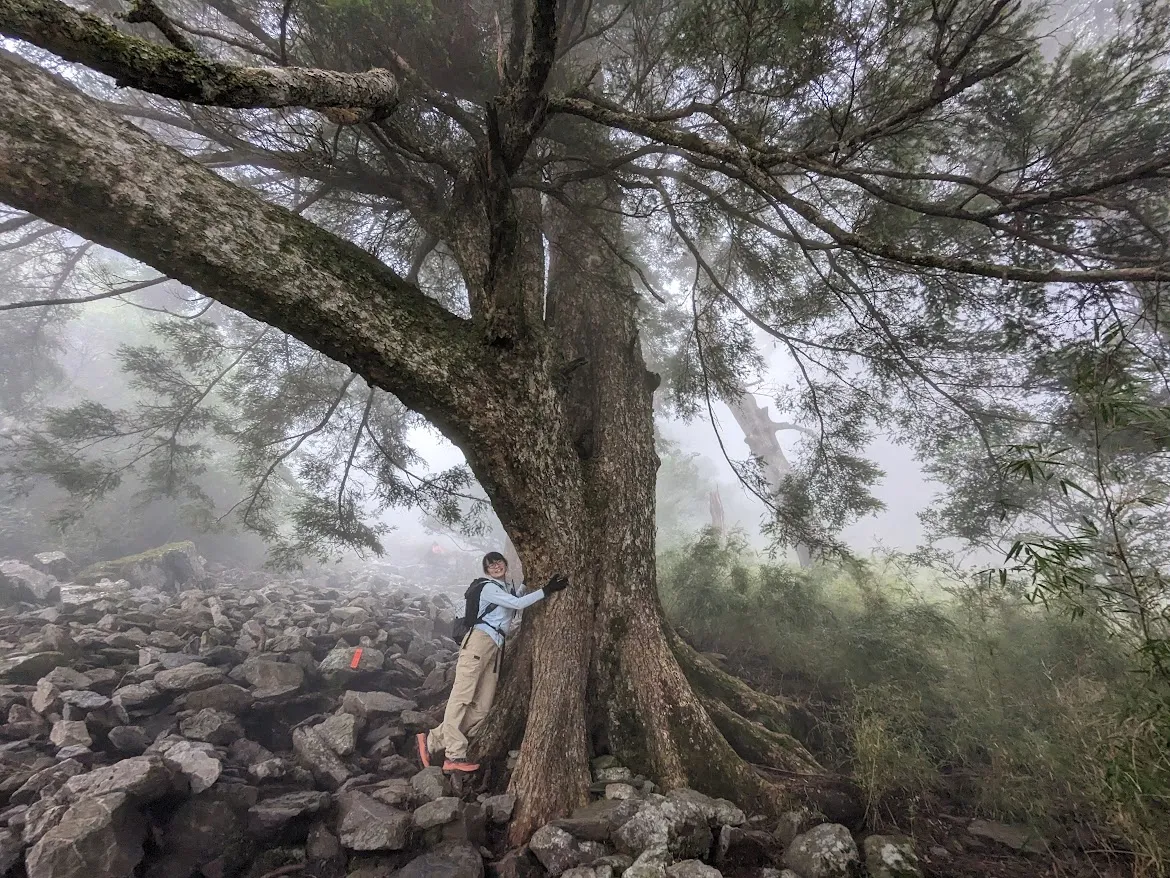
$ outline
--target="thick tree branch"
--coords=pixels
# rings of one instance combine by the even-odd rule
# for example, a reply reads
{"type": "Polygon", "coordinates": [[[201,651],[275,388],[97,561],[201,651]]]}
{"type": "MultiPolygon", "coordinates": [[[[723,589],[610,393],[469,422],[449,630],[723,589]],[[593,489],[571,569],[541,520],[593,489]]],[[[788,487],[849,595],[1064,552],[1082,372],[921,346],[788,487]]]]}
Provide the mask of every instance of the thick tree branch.
{"type": "Polygon", "coordinates": [[[304,107],[308,108],[357,107],[386,113],[398,102],[398,83],[391,73],[382,69],[356,74],[306,68],[254,68],[216,61],[169,46],[164,46],[124,33],[96,16],[77,11],[58,0],[0,0],[0,33],[29,42],[71,61],[111,76],[121,86],[129,86],[169,98],[199,104],[235,108],[304,107]]]}
{"type": "Polygon", "coordinates": [[[467,323],[400,278],[376,258],[290,212],[228,182],[111,114],[68,84],[23,60],[0,54],[0,199],[148,264],[200,292],[302,340],[391,392],[442,428],[464,437],[468,422],[479,413],[487,371],[467,323]]]}

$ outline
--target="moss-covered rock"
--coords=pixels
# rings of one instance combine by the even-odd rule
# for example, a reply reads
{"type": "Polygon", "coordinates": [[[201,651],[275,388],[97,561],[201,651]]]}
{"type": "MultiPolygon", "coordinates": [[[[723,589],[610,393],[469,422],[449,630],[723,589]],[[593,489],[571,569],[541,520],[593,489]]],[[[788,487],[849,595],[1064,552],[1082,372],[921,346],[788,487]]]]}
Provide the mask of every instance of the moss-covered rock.
{"type": "Polygon", "coordinates": [[[848,829],[840,824],[821,824],[795,838],[783,855],[783,864],[805,878],[849,878],[860,864],[860,856],[856,845],[848,829]]]}
{"type": "Polygon", "coordinates": [[[82,571],[77,577],[78,583],[91,584],[103,579],[124,579],[137,587],[154,587],[169,591],[177,591],[187,587],[198,587],[208,579],[203,560],[191,541],[182,541],[163,545],[141,553],[91,565],[82,571]]]}
{"type": "Polygon", "coordinates": [[[922,874],[912,840],[901,836],[870,835],[863,842],[867,874],[871,878],[922,878],[922,874]]]}

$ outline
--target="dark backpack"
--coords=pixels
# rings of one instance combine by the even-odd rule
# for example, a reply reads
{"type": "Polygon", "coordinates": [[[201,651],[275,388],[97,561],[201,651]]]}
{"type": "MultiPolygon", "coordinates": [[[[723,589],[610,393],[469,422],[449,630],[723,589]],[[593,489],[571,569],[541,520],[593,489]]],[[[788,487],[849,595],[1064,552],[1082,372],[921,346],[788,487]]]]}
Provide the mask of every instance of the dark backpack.
{"type": "Polygon", "coordinates": [[[463,616],[454,621],[453,626],[452,637],[457,643],[461,643],[470,631],[481,622],[490,611],[495,608],[495,604],[489,604],[481,614],[480,609],[480,598],[483,588],[490,580],[483,578],[477,578],[470,585],[465,593],[465,607],[463,616]]]}

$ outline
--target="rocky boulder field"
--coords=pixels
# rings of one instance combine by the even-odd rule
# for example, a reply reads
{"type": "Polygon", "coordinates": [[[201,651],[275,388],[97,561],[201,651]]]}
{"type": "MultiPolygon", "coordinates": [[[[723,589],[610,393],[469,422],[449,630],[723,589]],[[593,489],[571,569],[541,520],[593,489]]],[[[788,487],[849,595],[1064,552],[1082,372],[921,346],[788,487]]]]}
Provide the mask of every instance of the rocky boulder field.
{"type": "Polygon", "coordinates": [[[595,802],[538,831],[524,849],[507,851],[503,841],[514,804],[502,778],[499,790],[479,790],[416,763],[411,736],[437,724],[454,672],[457,645],[447,637],[456,611],[451,595],[433,587],[428,594],[390,574],[374,572],[319,582],[207,567],[188,544],[178,544],[85,574],[59,553],[0,563],[0,767],[0,875],[34,878],[297,876],[320,878],[456,878],[565,876],[569,878],[717,878],[721,875],[760,878],[907,878],[921,874],[912,844],[901,838],[871,835],[859,846],[848,829],[796,811],[778,822],[746,814],[733,804],[683,789],[661,794],[652,782],[605,755],[594,760],[595,802]]]}

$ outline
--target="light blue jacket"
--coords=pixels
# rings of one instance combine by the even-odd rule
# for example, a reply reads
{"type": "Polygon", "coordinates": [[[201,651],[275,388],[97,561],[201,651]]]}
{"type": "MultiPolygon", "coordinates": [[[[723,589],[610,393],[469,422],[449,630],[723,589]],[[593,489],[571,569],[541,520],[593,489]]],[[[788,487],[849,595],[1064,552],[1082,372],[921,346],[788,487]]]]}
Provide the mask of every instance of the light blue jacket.
{"type": "Polygon", "coordinates": [[[493,639],[498,647],[503,647],[505,636],[510,636],[518,629],[522,610],[540,601],[546,596],[543,589],[521,595],[516,594],[511,586],[503,581],[485,577],[486,581],[481,591],[478,616],[483,616],[483,621],[474,627],[483,632],[493,639]],[[485,616],[484,614],[489,606],[493,607],[485,616]]]}

